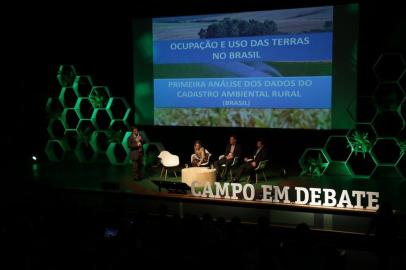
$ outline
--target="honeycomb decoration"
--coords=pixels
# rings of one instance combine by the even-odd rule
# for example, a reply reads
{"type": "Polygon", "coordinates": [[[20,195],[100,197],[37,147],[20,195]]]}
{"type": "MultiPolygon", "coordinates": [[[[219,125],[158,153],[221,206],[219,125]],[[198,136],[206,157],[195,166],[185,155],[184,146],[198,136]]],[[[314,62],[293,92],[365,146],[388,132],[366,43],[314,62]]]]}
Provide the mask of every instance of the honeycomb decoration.
{"type": "Polygon", "coordinates": [[[126,144],[122,142],[125,135],[129,128],[127,120],[131,118],[131,109],[124,97],[111,97],[110,89],[106,86],[95,86],[91,77],[87,75],[79,75],[73,65],[60,65],[56,77],[60,88],[57,96],[48,98],[45,109],[49,117],[49,123],[47,129],[50,139],[45,147],[45,151],[50,161],[62,161],[68,156],[81,163],[91,163],[103,161],[108,161],[112,164],[117,165],[124,165],[130,163],[129,154],[129,150],[126,144]]]}
{"type": "MultiPolygon", "coordinates": [[[[348,104],[347,110],[354,122],[354,127],[348,131],[345,139],[340,135],[333,135],[329,137],[323,149],[329,162],[328,169],[323,173],[334,174],[339,174],[347,169],[354,178],[377,179],[394,177],[399,178],[406,178],[406,127],[405,123],[406,115],[406,64],[402,55],[395,53],[385,53],[379,56],[372,68],[374,74],[378,81],[372,96],[360,96],[348,104]],[[338,166],[342,169],[331,169],[338,166]],[[356,115],[351,114],[356,111],[356,115]]],[[[300,161],[302,168],[303,158],[309,150],[305,149],[300,161]]]]}

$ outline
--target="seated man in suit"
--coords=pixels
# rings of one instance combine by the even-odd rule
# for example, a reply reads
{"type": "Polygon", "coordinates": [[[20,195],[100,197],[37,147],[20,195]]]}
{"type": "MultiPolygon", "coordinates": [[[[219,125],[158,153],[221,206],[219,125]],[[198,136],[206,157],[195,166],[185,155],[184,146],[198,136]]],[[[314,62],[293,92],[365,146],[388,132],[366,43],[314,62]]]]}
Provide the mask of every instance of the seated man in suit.
{"type": "Polygon", "coordinates": [[[216,169],[216,174],[217,180],[220,180],[221,176],[221,167],[224,163],[225,165],[225,169],[224,174],[227,178],[228,171],[233,161],[234,157],[239,157],[241,153],[241,148],[239,144],[237,144],[237,139],[235,135],[231,135],[229,139],[229,143],[226,148],[224,156],[220,159],[214,163],[214,165],[216,169]]]}
{"type": "Polygon", "coordinates": [[[261,161],[266,160],[267,158],[267,153],[262,139],[258,139],[256,143],[256,149],[253,155],[253,156],[244,159],[244,163],[238,169],[234,179],[233,178],[233,182],[239,182],[241,175],[245,172],[249,172],[251,181],[256,178],[255,177],[255,170],[261,161]]]}

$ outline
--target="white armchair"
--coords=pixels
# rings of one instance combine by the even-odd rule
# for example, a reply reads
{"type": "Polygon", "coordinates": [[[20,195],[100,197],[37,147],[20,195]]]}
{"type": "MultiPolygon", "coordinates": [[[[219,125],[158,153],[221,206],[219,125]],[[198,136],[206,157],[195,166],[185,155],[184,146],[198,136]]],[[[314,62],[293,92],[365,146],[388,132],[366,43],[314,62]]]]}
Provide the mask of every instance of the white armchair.
{"type": "Polygon", "coordinates": [[[166,151],[161,151],[158,157],[160,159],[162,166],[161,175],[160,177],[162,178],[164,171],[165,173],[165,179],[166,181],[168,169],[172,169],[175,176],[176,177],[177,177],[176,170],[180,163],[179,158],[179,156],[171,154],[170,152],[166,151]]]}

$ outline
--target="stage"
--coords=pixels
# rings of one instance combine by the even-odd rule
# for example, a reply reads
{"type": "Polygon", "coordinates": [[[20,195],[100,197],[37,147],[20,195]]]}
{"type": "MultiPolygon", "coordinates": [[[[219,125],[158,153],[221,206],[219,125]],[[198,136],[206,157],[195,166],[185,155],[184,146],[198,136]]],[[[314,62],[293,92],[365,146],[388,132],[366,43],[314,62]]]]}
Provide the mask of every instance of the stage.
{"type": "MultiPolygon", "coordinates": [[[[314,228],[319,229],[364,233],[368,229],[370,218],[375,214],[372,210],[316,206],[269,202],[264,202],[258,197],[251,201],[246,201],[241,198],[234,200],[219,198],[204,198],[193,196],[190,191],[184,192],[170,192],[162,185],[161,190],[156,183],[181,183],[180,168],[177,177],[169,177],[165,180],[160,177],[161,167],[148,168],[142,181],[133,181],[131,173],[131,165],[121,166],[114,166],[106,164],[79,164],[75,162],[53,163],[33,163],[33,174],[35,183],[52,189],[70,193],[81,194],[80,199],[92,204],[91,200],[106,200],[119,201],[124,207],[136,210],[142,209],[149,212],[156,212],[160,204],[167,204],[170,213],[182,216],[189,213],[198,214],[209,212],[214,216],[220,216],[228,218],[239,216],[242,220],[254,223],[259,216],[269,216],[273,224],[291,226],[305,221],[314,228]]],[[[380,193],[379,202],[390,202],[396,211],[397,216],[404,220],[406,208],[406,196],[402,196],[405,190],[405,182],[400,179],[356,179],[348,177],[330,176],[313,177],[297,176],[290,176],[283,178],[278,172],[271,169],[266,171],[267,181],[261,179],[257,184],[253,184],[256,190],[260,190],[262,185],[301,187],[331,188],[337,191],[346,190],[366,190],[380,193]]],[[[243,176],[241,184],[247,183],[247,177],[243,176]]]]}

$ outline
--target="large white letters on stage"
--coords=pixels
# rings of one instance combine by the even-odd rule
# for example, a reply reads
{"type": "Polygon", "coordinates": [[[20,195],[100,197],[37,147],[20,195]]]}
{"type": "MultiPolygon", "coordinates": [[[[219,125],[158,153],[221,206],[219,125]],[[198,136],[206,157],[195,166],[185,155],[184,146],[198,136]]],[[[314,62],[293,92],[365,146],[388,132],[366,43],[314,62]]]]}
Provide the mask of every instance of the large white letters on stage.
{"type": "Polygon", "coordinates": [[[193,196],[208,198],[239,200],[251,201],[256,200],[264,202],[315,206],[326,207],[349,208],[357,209],[376,210],[379,206],[378,202],[379,196],[379,192],[363,191],[358,191],[354,190],[350,192],[346,190],[337,191],[333,189],[325,188],[314,188],[298,187],[282,186],[262,185],[260,191],[256,190],[252,184],[228,183],[221,184],[215,181],[214,186],[207,182],[201,191],[196,189],[196,182],[192,182],[191,189],[193,196]],[[261,192],[261,197],[256,196],[255,192],[261,192]]]}

